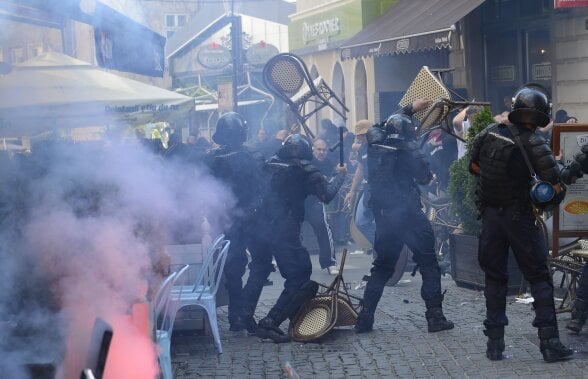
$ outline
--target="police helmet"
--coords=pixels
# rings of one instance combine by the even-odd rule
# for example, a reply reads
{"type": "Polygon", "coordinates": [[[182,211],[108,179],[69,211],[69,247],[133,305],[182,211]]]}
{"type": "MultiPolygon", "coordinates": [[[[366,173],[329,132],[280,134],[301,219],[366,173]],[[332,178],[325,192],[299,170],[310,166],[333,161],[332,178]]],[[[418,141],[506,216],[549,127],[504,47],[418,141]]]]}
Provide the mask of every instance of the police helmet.
{"type": "Polygon", "coordinates": [[[287,137],[283,142],[281,147],[278,152],[278,156],[283,159],[297,159],[312,160],[313,156],[311,143],[307,138],[300,134],[292,134],[287,137]]]}
{"type": "Polygon", "coordinates": [[[245,142],[247,138],[247,124],[244,118],[239,113],[233,112],[227,112],[220,117],[216,125],[216,131],[212,137],[213,141],[219,145],[239,145],[245,142]]]}
{"type": "Polygon", "coordinates": [[[519,124],[523,123],[530,124],[540,127],[545,127],[550,121],[551,109],[550,94],[546,88],[538,84],[532,83],[528,83],[523,86],[516,92],[512,102],[511,111],[508,116],[509,121],[513,123],[519,124]]]}
{"type": "Polygon", "coordinates": [[[399,134],[405,139],[412,140],[416,138],[416,133],[414,125],[412,122],[411,118],[406,115],[402,114],[392,114],[386,121],[384,126],[384,130],[387,136],[389,137],[394,134],[399,134]]]}

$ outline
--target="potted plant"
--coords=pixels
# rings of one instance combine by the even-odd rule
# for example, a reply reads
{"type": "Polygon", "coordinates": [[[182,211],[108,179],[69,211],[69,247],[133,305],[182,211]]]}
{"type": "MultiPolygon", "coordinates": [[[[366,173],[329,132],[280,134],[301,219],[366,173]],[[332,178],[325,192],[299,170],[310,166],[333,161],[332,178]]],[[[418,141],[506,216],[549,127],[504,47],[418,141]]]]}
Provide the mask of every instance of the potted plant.
{"type": "MultiPolygon", "coordinates": [[[[450,176],[448,191],[453,208],[461,222],[458,230],[450,236],[451,261],[452,275],[457,285],[472,287],[480,289],[484,287],[484,274],[478,263],[478,237],[480,233],[481,223],[478,219],[478,211],[476,205],[476,192],[477,178],[469,172],[469,161],[472,147],[471,143],[477,134],[495,121],[488,107],[484,107],[482,111],[474,117],[466,139],[467,143],[467,154],[453,163],[450,168],[450,176]]],[[[517,292],[521,285],[522,275],[511,253],[509,259],[509,292],[517,292]]]]}

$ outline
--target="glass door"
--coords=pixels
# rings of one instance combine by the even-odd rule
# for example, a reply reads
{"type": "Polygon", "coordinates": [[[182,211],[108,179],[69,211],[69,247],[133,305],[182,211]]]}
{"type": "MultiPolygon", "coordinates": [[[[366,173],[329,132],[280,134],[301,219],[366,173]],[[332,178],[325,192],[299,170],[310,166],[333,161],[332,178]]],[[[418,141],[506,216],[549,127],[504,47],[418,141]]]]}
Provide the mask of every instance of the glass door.
{"type": "Polygon", "coordinates": [[[532,82],[540,84],[544,86],[551,91],[551,67],[552,55],[550,38],[550,34],[549,30],[535,30],[524,32],[526,49],[525,53],[526,63],[526,82],[532,82]]]}

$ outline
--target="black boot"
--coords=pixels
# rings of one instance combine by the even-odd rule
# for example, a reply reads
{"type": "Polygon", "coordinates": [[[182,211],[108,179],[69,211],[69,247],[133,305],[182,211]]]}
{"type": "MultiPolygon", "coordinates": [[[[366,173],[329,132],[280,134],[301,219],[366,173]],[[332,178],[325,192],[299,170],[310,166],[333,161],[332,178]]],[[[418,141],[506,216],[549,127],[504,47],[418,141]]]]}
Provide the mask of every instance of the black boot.
{"type": "Polygon", "coordinates": [[[254,318],[251,316],[240,316],[238,320],[230,326],[233,327],[238,330],[236,331],[247,330],[248,335],[255,335],[258,325],[254,318]]]}
{"type": "Polygon", "coordinates": [[[263,339],[270,339],[277,343],[284,343],[290,341],[290,337],[285,333],[275,324],[274,320],[269,317],[266,317],[260,320],[257,328],[255,332],[257,336],[263,339]]]}
{"type": "Polygon", "coordinates": [[[504,327],[499,327],[495,328],[484,330],[484,334],[488,337],[486,354],[487,358],[493,361],[503,360],[503,351],[505,350],[504,333],[504,327]]]}
{"type": "Polygon", "coordinates": [[[437,298],[425,301],[427,310],[425,314],[427,320],[428,326],[428,332],[435,332],[452,329],[454,328],[454,323],[446,319],[443,313],[442,308],[443,295],[441,295],[437,298]]]}
{"type": "Polygon", "coordinates": [[[546,362],[554,362],[569,359],[573,353],[573,350],[566,347],[560,342],[558,330],[556,326],[550,327],[538,328],[538,335],[540,339],[540,350],[546,362]]]}
{"type": "Polygon", "coordinates": [[[571,318],[566,325],[566,328],[575,333],[579,334],[587,320],[587,305],[585,301],[581,299],[576,298],[573,305],[571,313],[571,318]]]}
{"type": "Polygon", "coordinates": [[[229,330],[233,332],[239,332],[243,330],[244,326],[240,323],[239,318],[239,317],[232,313],[229,317],[229,330]]]}
{"type": "Polygon", "coordinates": [[[361,303],[363,307],[358,315],[358,318],[354,327],[356,333],[363,333],[371,331],[373,329],[374,319],[374,315],[379,301],[382,295],[385,286],[376,284],[368,278],[367,284],[364,293],[364,297],[361,303]]]}

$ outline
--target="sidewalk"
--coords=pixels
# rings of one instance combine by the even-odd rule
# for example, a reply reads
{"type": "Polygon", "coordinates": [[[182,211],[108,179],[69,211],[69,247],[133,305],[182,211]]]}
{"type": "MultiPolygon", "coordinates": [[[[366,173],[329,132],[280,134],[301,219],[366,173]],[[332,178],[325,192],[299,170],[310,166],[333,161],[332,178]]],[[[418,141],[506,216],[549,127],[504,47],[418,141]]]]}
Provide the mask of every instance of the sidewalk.
{"type": "MultiPolygon", "coordinates": [[[[579,336],[570,335],[563,326],[569,318],[569,312],[558,315],[562,341],[576,350],[573,360],[549,364],[543,362],[535,329],[531,324],[533,317],[532,304],[516,303],[516,296],[510,296],[507,301],[507,312],[510,324],[506,329],[506,348],[504,361],[492,362],[485,357],[486,339],[482,332],[485,310],[483,292],[459,287],[450,277],[442,277],[442,288],[447,289],[444,305],[445,315],[457,325],[453,330],[434,333],[427,333],[424,303],[420,297],[420,274],[413,277],[407,271],[396,286],[387,287],[378,308],[373,332],[357,335],[350,327],[334,329],[318,343],[299,343],[275,344],[244,333],[229,332],[225,306],[218,308],[224,354],[216,354],[212,337],[195,335],[174,335],[172,343],[172,359],[175,378],[287,378],[280,368],[282,363],[289,361],[301,378],[526,378],[588,378],[588,328],[579,336]]],[[[343,277],[351,287],[350,294],[362,296],[362,289],[354,290],[371,266],[371,256],[348,254],[343,277]]],[[[273,286],[265,287],[256,315],[258,319],[264,316],[280,293],[283,281],[279,273],[272,273],[273,286]]],[[[314,267],[313,279],[327,285],[335,278],[319,268],[317,255],[311,255],[314,267]]],[[[287,329],[287,322],[281,326],[287,329]]]]}

